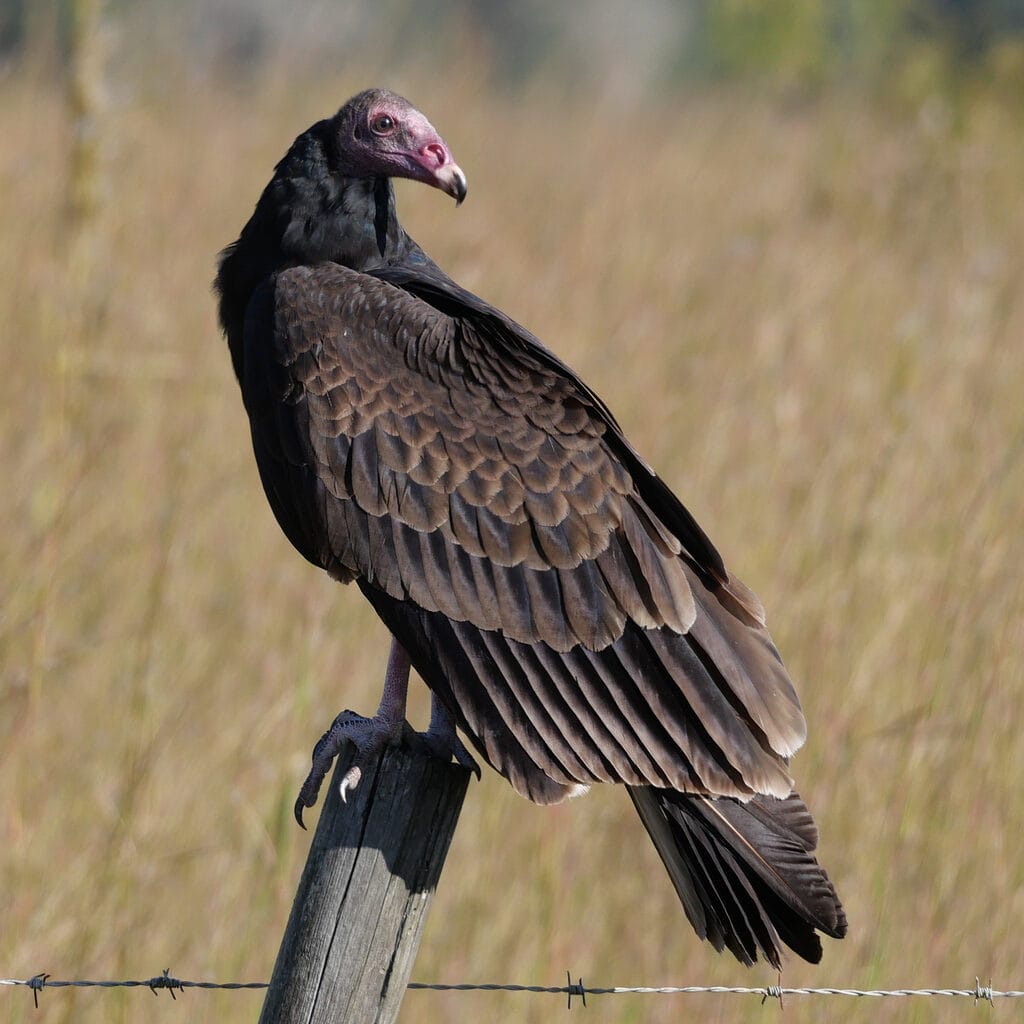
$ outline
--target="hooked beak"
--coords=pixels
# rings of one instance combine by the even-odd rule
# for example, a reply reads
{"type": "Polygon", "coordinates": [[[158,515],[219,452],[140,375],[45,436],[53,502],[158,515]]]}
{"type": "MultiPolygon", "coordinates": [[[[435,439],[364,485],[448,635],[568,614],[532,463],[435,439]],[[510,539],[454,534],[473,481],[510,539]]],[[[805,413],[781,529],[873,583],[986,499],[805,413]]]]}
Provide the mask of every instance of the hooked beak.
{"type": "Polygon", "coordinates": [[[467,193],[467,180],[461,169],[454,161],[448,148],[427,123],[426,128],[430,131],[429,141],[402,156],[406,169],[403,175],[428,184],[455,198],[457,206],[461,204],[467,193]]]}
{"type": "Polygon", "coordinates": [[[445,193],[455,198],[457,206],[461,205],[467,194],[467,181],[464,174],[457,164],[450,162],[434,171],[436,186],[445,193]]]}

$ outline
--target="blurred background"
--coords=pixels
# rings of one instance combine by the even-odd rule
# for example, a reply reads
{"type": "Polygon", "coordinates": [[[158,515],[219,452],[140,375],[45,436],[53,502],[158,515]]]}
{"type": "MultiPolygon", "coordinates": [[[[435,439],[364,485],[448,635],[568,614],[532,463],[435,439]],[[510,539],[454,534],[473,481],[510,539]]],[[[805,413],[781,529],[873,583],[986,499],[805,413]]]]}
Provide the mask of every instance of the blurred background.
{"type": "MultiPolygon", "coordinates": [[[[1019,723],[1024,686],[1024,0],[633,0],[629,3],[472,0],[278,3],[204,0],[0,1],[0,537],[0,975],[138,979],[170,967],[179,978],[267,980],[310,840],[290,818],[312,744],[341,707],[375,708],[388,640],[357,593],[333,584],[290,549],[264,501],[210,288],[217,252],[235,238],[293,136],[371,83],[405,93],[437,126],[470,179],[469,201],[458,211],[442,194],[401,182],[398,199],[405,227],[455,278],[531,328],[591,382],[768,608],[770,625],[803,698],[811,732],[794,772],[822,830],[821,855],[849,911],[850,933],[816,968],[790,960],[783,983],[834,987],[1024,987],[1024,731],[1019,723]]],[[[533,808],[492,773],[472,785],[413,977],[419,981],[564,984],[566,969],[592,986],[776,983],[771,970],[746,970],[696,941],[625,794],[607,789],[557,808],[533,808]]],[[[15,1021],[256,1020],[261,993],[187,993],[176,1002],[137,991],[44,991],[38,1013],[25,990],[2,990],[0,1016],[15,1021]]],[[[594,996],[584,1012],[591,1021],[762,1020],[778,1012],[752,998],[713,996],[594,996]]],[[[409,992],[402,1020],[546,1021],[566,1011],[557,996],[409,992]]],[[[791,999],[787,1020],[962,1020],[963,1002],[791,999]]]]}

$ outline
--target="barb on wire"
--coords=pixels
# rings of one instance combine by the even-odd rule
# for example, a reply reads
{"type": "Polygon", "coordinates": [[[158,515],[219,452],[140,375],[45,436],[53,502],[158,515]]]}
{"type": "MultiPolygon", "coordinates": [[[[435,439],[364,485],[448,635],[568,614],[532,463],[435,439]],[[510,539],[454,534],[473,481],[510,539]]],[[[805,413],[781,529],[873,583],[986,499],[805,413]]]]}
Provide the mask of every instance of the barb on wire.
{"type": "Polygon", "coordinates": [[[34,1008],[38,1010],[38,994],[42,989],[50,975],[45,973],[34,975],[27,983],[31,988],[33,994],[34,1008]]]}
{"type": "Polygon", "coordinates": [[[1024,990],[995,990],[991,985],[983,986],[977,977],[975,987],[968,989],[938,988],[920,988],[878,989],[786,987],[779,984],[753,987],[727,986],[629,986],[601,987],[585,986],[581,977],[576,984],[571,982],[571,974],[567,972],[567,985],[551,987],[509,984],[475,984],[409,983],[408,989],[443,991],[510,991],[549,994],[566,994],[570,997],[579,996],[585,1001],[587,995],[655,994],[676,995],[709,994],[746,995],[760,996],[763,1003],[768,999],[778,999],[781,1005],[785,995],[815,996],[837,996],[879,998],[884,997],[959,997],[972,999],[976,1006],[979,1000],[994,1004],[995,998],[1024,998],[1024,990]]]}
{"type": "Polygon", "coordinates": [[[49,973],[39,973],[28,979],[0,979],[0,986],[24,986],[31,989],[35,1008],[39,1007],[39,994],[46,988],[87,987],[112,988],[148,988],[157,996],[161,989],[168,990],[173,1000],[176,992],[182,992],[187,988],[236,990],[245,989],[265,989],[269,986],[267,982],[231,983],[204,982],[181,980],[171,974],[169,969],[165,969],[161,974],[144,980],[63,980],[53,979],[49,973]]]}
{"type": "MultiPolygon", "coordinates": [[[[632,986],[594,987],[585,985],[581,976],[574,984],[567,970],[565,985],[551,986],[487,983],[409,983],[408,990],[455,991],[503,991],[566,995],[568,1009],[572,1009],[572,999],[579,996],[585,1008],[587,996],[634,994],[638,995],[657,994],[661,995],[718,994],[760,996],[761,1000],[778,999],[781,1005],[784,996],[840,996],[862,998],[902,997],[958,997],[972,999],[975,1006],[981,1001],[993,1005],[997,998],[1024,998],[1024,990],[996,990],[990,982],[984,986],[976,976],[974,988],[873,989],[784,987],[780,984],[748,987],[728,986],[632,986]]],[[[145,980],[54,980],[49,973],[39,973],[27,979],[0,979],[0,986],[24,986],[31,990],[35,1007],[39,1006],[39,994],[46,988],[83,987],[117,988],[148,988],[156,996],[162,988],[176,1000],[176,993],[187,989],[252,990],[269,988],[266,982],[230,982],[224,983],[182,980],[172,975],[169,968],[158,975],[145,980]]]]}
{"type": "Polygon", "coordinates": [[[586,990],[583,984],[582,976],[574,986],[571,980],[571,974],[567,969],[566,973],[567,981],[567,1009],[572,1009],[572,999],[574,995],[579,995],[582,1000],[582,1004],[585,1009],[586,1005],[586,990]]]}
{"type": "Polygon", "coordinates": [[[184,983],[178,979],[170,976],[170,968],[165,968],[161,976],[151,978],[149,982],[149,988],[153,992],[154,996],[158,995],[158,989],[165,988],[169,990],[172,1000],[176,1000],[175,990],[184,992],[184,983]]]}

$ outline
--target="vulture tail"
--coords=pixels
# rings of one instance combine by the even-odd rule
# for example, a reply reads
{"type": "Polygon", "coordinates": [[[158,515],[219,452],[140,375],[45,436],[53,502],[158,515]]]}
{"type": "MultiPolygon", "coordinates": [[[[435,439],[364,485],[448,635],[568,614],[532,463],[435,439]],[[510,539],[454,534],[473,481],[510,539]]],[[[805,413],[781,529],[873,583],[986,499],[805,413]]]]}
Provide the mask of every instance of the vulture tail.
{"type": "Polygon", "coordinates": [[[688,918],[700,938],[709,940],[718,951],[728,948],[744,965],[752,966],[761,954],[775,969],[781,969],[780,942],[811,963],[819,963],[823,950],[816,930],[838,939],[846,935],[847,919],[833,886],[813,855],[818,840],[817,829],[804,803],[795,792],[784,799],[759,795],[744,803],[730,798],[710,799],[659,788],[629,787],[630,796],[667,869],[688,918]]]}

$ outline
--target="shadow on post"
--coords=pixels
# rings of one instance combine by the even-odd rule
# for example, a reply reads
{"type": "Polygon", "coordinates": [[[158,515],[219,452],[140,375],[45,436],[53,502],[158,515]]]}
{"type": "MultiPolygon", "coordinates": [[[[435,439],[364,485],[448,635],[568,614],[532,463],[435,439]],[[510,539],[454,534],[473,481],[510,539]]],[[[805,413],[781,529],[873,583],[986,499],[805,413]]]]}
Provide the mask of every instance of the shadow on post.
{"type": "Polygon", "coordinates": [[[260,1019],[260,1024],[325,1024],[340,1021],[388,1023],[396,1019],[416,955],[431,898],[440,877],[471,774],[464,768],[418,751],[390,747],[365,774],[344,805],[338,794],[340,780],[352,762],[353,750],[350,746],[337,763],[297,892],[260,1019]]]}

